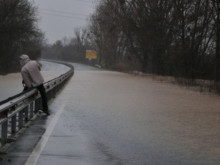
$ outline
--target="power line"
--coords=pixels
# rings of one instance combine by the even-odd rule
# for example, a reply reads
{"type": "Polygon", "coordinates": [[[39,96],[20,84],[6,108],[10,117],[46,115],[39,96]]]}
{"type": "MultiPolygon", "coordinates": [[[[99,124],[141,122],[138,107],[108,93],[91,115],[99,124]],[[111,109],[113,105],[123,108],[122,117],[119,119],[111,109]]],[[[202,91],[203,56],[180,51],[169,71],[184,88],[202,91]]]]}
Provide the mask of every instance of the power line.
{"type": "MultiPolygon", "coordinates": [[[[53,9],[39,8],[40,13],[47,15],[62,17],[72,19],[79,19],[84,20],[90,16],[88,15],[77,13],[72,12],[68,11],[56,10],[53,9]]],[[[78,1],[82,2],[91,3],[100,2],[100,0],[75,0],[73,1],[78,1]]]]}
{"type": "Polygon", "coordinates": [[[66,14],[70,15],[77,16],[87,17],[89,15],[87,15],[76,13],[71,12],[67,11],[55,10],[51,9],[47,9],[39,8],[41,11],[45,11],[50,12],[57,14],[57,13],[66,14]]]}
{"type": "Polygon", "coordinates": [[[101,0],[75,0],[73,1],[77,1],[85,3],[92,3],[101,2],[101,0]]]}
{"type": "Polygon", "coordinates": [[[84,17],[85,18],[74,16],[62,15],[53,13],[41,12],[43,14],[54,16],[62,17],[72,19],[76,19],[83,20],[83,21],[87,19],[84,17]]]}

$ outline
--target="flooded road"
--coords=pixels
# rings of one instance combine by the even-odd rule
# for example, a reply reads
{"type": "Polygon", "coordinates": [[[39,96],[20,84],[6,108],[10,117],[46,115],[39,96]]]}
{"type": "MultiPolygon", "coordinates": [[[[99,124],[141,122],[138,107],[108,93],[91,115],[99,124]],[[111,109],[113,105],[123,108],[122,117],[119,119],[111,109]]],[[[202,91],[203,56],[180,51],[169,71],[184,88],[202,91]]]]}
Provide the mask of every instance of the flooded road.
{"type": "MultiPolygon", "coordinates": [[[[22,143],[11,149],[10,156],[11,163],[18,158],[22,165],[26,159],[26,164],[36,165],[61,164],[70,165],[74,164],[79,165],[95,165],[99,164],[104,165],[220,165],[220,97],[210,94],[191,91],[174,85],[153,80],[149,77],[145,76],[137,76],[116,72],[99,70],[88,66],[77,64],[73,64],[75,69],[75,73],[63,90],[53,101],[50,106],[51,115],[47,118],[39,118],[33,125],[34,129],[30,127],[25,135],[21,137],[21,141],[26,142],[25,136],[31,139],[36,139],[36,132],[45,132],[35,146],[31,149],[29,154],[23,147],[22,143]]],[[[28,140],[33,145],[34,143],[28,140]]]]}
{"type": "Polygon", "coordinates": [[[75,74],[64,90],[51,106],[51,111],[56,111],[63,102],[65,102],[64,109],[45,147],[41,153],[37,164],[48,164],[56,162],[68,164],[94,164],[139,165],[204,165],[210,164],[215,165],[220,164],[220,98],[210,94],[204,94],[192,91],[166,83],[157,82],[148,77],[135,76],[118,72],[91,70],[88,67],[83,69],[83,65],[75,65],[75,74]]]}
{"type": "Polygon", "coordinates": [[[216,96],[208,95],[182,89],[176,86],[153,81],[151,79],[143,77],[137,77],[125,74],[113,72],[80,72],[80,74],[75,76],[74,93],[76,99],[73,99],[75,107],[73,110],[74,115],[79,121],[82,128],[88,130],[94,138],[94,142],[99,150],[108,157],[109,161],[115,161],[121,164],[159,164],[163,165],[178,164],[220,164],[220,132],[219,128],[220,122],[220,98],[216,96]]]}

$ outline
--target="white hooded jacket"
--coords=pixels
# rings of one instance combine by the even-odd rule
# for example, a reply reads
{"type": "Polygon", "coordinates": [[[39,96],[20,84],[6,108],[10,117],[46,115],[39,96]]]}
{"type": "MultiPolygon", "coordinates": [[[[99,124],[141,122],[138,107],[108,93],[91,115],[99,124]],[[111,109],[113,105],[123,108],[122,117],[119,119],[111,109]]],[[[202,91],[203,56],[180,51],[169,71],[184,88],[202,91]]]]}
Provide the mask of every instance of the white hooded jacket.
{"type": "Polygon", "coordinates": [[[21,69],[21,73],[23,80],[25,84],[28,88],[32,87],[36,87],[42,84],[43,84],[44,81],[43,77],[40,72],[40,68],[39,64],[35,61],[30,60],[30,59],[28,55],[21,55],[20,58],[20,63],[22,67],[21,69]]]}

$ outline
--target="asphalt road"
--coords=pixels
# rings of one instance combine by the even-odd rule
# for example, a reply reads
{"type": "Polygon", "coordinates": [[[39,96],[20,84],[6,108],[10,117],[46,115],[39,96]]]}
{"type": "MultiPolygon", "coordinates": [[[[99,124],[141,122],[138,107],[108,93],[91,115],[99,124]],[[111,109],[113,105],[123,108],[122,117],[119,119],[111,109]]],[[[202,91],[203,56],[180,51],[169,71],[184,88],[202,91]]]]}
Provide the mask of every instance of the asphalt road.
{"type": "Polygon", "coordinates": [[[33,124],[11,149],[8,155],[8,164],[21,164],[25,162],[28,164],[47,165],[51,164],[80,165],[95,165],[99,164],[104,165],[220,165],[220,97],[218,96],[205,93],[201,93],[185,89],[178,86],[153,80],[149,77],[136,76],[117,72],[104,71],[78,64],[74,64],[75,70],[75,74],[62,91],[50,105],[50,110],[52,114],[47,118],[40,116],[38,120],[33,124]],[[29,148],[24,150],[24,144],[29,148]]]}

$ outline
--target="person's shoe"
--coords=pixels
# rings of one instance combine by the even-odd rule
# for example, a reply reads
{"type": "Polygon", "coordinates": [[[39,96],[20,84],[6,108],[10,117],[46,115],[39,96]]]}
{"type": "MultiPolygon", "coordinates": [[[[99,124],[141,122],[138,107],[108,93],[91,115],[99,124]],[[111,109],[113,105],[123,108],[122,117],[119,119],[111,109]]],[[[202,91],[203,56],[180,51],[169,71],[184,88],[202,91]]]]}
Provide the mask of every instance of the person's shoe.
{"type": "Polygon", "coordinates": [[[50,115],[49,111],[43,111],[45,114],[49,116],[50,115]]]}

